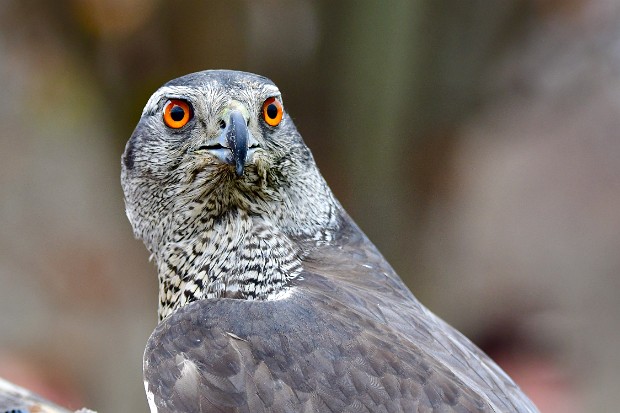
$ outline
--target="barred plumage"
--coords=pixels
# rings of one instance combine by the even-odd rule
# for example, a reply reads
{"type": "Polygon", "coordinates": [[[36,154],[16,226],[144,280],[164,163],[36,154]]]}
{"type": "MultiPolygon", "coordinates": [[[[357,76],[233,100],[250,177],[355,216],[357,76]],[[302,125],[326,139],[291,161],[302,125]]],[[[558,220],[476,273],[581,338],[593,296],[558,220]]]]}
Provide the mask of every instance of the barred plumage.
{"type": "MultiPolygon", "coordinates": [[[[145,387],[152,412],[420,412],[536,412],[536,408],[498,366],[464,337],[421,305],[337,202],[319,172],[307,147],[286,112],[280,123],[267,121],[261,107],[270,98],[282,99],[276,86],[268,79],[247,73],[228,71],[205,71],[181,77],[164,85],[150,99],[122,157],[122,177],[127,213],[136,235],[144,241],[156,263],[160,282],[159,325],[148,342],[144,362],[145,387]],[[183,99],[193,108],[193,118],[184,126],[174,130],[162,121],[162,110],[169,99],[183,99]]],[[[277,114],[277,106],[265,112],[277,114]]]]}

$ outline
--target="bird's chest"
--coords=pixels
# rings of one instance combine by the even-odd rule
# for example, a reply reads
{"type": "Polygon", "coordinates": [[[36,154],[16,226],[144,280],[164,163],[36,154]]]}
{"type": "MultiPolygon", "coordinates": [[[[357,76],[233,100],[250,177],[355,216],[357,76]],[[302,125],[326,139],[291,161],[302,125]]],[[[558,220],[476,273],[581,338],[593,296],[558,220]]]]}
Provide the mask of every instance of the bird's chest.
{"type": "Polygon", "coordinates": [[[225,219],[221,219],[201,231],[189,228],[194,233],[192,237],[178,237],[183,241],[169,242],[158,256],[158,261],[160,284],[160,316],[165,316],[175,309],[198,299],[222,297],[245,299],[267,299],[286,288],[288,282],[297,276],[301,270],[300,254],[297,247],[289,238],[268,222],[247,216],[235,216],[225,219]]]}

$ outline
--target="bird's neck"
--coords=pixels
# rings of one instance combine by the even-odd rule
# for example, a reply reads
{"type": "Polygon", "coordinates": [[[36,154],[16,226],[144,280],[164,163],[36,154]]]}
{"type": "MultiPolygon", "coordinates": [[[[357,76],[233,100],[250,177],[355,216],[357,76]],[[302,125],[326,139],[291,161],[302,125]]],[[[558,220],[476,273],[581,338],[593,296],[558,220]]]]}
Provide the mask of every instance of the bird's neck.
{"type": "MultiPolygon", "coordinates": [[[[301,191],[307,195],[306,199],[289,199],[283,196],[262,204],[258,203],[250,210],[232,205],[224,213],[216,214],[199,203],[187,209],[187,214],[176,215],[175,231],[155,254],[159,275],[159,318],[163,319],[175,310],[193,301],[207,298],[268,299],[276,298],[287,290],[290,281],[298,276],[302,269],[301,260],[313,245],[329,241],[337,225],[339,205],[326,185],[314,188],[311,192],[301,191]]],[[[290,191],[298,196],[300,191],[290,191]]]]}
{"type": "Polygon", "coordinates": [[[276,295],[284,289],[288,281],[296,277],[301,272],[300,251],[297,244],[270,223],[250,217],[247,213],[238,210],[229,212],[222,216],[205,222],[206,230],[195,234],[192,238],[170,243],[160,253],[158,264],[160,286],[159,301],[159,315],[161,320],[176,309],[188,303],[199,299],[220,297],[246,299],[268,299],[276,295]]]}

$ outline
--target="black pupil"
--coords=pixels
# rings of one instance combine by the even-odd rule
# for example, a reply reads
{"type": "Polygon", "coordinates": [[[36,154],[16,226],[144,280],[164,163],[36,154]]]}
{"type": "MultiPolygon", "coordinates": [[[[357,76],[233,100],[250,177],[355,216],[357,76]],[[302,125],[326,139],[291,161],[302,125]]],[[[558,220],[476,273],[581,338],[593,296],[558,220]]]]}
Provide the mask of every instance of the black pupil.
{"type": "Polygon", "coordinates": [[[273,103],[272,103],[268,105],[267,110],[267,116],[272,119],[274,119],[276,118],[278,113],[278,109],[276,105],[273,103]]]}
{"type": "Polygon", "coordinates": [[[180,121],[184,118],[185,114],[185,110],[181,107],[177,105],[174,105],[170,111],[170,115],[173,120],[177,122],[180,121]]]}

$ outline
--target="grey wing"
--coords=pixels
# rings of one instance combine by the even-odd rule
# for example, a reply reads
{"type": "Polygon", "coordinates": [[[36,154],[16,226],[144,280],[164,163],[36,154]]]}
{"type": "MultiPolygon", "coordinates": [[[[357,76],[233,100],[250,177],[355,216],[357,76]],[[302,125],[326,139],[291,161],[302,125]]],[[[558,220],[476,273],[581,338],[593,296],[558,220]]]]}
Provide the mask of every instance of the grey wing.
{"type": "Polygon", "coordinates": [[[421,304],[417,300],[375,247],[349,217],[345,215],[343,229],[335,246],[325,247],[309,258],[306,269],[322,276],[308,278],[309,284],[315,284],[313,289],[329,295],[334,299],[340,299],[349,306],[354,306],[356,311],[399,334],[399,341],[415,343],[415,353],[431,355],[439,363],[450,368],[466,386],[473,389],[499,412],[539,412],[534,405],[500,367],[468,339],[421,304]],[[328,279],[318,286],[323,276],[328,279]]]}
{"type": "Polygon", "coordinates": [[[176,412],[424,412],[493,412],[492,405],[439,360],[384,326],[321,295],[293,293],[289,299],[278,301],[248,301],[224,299],[194,302],[179,310],[162,322],[150,338],[145,355],[144,366],[146,386],[159,413],[176,412]]]}
{"type": "MultiPolygon", "coordinates": [[[[27,390],[0,378],[0,412],[5,413],[71,413],[70,411],[54,404],[27,390]]],[[[84,409],[76,413],[95,413],[88,410],[84,409]]]]}
{"type": "Polygon", "coordinates": [[[160,323],[148,342],[144,362],[145,385],[153,406],[159,413],[186,412],[502,412],[536,413],[536,408],[499,367],[465,337],[434,315],[417,301],[376,249],[349,220],[337,240],[305,257],[304,272],[292,285],[291,292],[286,298],[270,301],[252,301],[225,299],[198,301],[185,306],[160,323]]]}

